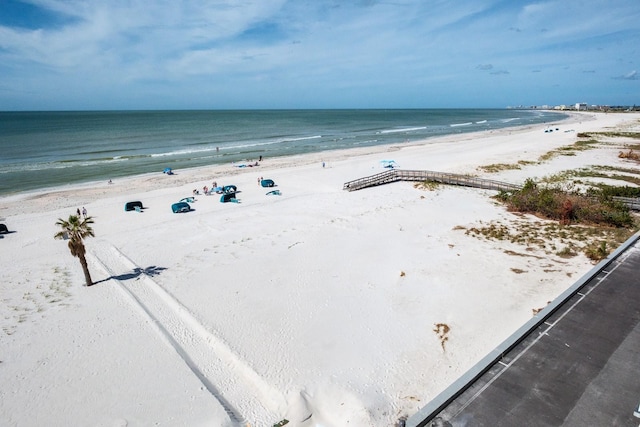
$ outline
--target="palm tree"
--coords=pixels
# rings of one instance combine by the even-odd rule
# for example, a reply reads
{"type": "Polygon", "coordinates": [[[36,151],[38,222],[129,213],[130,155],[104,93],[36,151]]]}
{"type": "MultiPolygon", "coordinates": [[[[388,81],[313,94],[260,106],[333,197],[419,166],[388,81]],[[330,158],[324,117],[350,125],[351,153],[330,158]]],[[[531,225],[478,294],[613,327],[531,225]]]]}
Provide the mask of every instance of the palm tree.
{"type": "Polygon", "coordinates": [[[86,282],[86,286],[91,286],[93,283],[88,268],[87,262],[85,256],[86,250],[82,239],[88,237],[95,237],[94,232],[90,225],[94,223],[92,217],[86,217],[82,220],[77,215],[70,215],[68,220],[59,219],[55,224],[63,229],[55,234],[53,238],[69,240],[68,245],[72,255],[79,258],[84,274],[86,282]]]}

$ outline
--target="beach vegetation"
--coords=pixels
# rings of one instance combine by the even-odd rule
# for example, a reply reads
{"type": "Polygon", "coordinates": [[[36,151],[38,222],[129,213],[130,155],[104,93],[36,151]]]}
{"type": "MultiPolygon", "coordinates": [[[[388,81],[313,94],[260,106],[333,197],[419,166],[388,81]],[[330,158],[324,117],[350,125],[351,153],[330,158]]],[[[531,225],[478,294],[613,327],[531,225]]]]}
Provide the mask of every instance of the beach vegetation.
{"type": "Polygon", "coordinates": [[[625,152],[621,151],[620,150],[618,157],[620,158],[638,161],[639,159],[640,161],[640,155],[637,154],[632,148],[625,152]]]}
{"type": "Polygon", "coordinates": [[[570,244],[566,246],[562,249],[556,252],[556,255],[562,258],[570,258],[574,257],[578,254],[577,253],[574,246],[570,244]]]}
{"type": "MultiPolygon", "coordinates": [[[[636,132],[614,131],[616,132],[610,131],[606,131],[608,132],[590,132],[589,134],[585,134],[590,137],[594,135],[600,135],[605,137],[609,137],[613,138],[618,137],[636,139],[640,139],[640,132],[636,132]]],[[[582,134],[578,134],[579,137],[582,134]]]]}
{"type": "Polygon", "coordinates": [[[481,166],[478,167],[479,170],[489,173],[496,173],[505,170],[517,170],[521,169],[521,164],[516,164],[496,163],[498,164],[493,164],[481,166]]]}
{"type": "Polygon", "coordinates": [[[612,186],[604,184],[597,184],[597,190],[589,189],[587,190],[587,194],[594,193],[599,196],[607,198],[620,197],[632,198],[636,198],[640,197],[640,187],[626,186],[612,186]]]}
{"type": "Polygon", "coordinates": [[[68,240],[68,246],[70,251],[73,256],[78,258],[82,267],[85,278],[86,286],[90,286],[93,284],[88,267],[85,255],[86,251],[84,244],[84,239],[90,237],[96,237],[91,226],[94,222],[91,216],[85,216],[83,220],[78,216],[74,215],[70,215],[68,220],[58,219],[56,224],[61,230],[54,235],[54,239],[68,240]]]}
{"type": "MultiPolygon", "coordinates": [[[[559,184],[564,183],[565,185],[580,184],[598,188],[604,188],[609,187],[616,188],[620,188],[597,182],[580,180],[579,178],[600,178],[624,182],[640,186],[640,171],[630,168],[595,166],[589,168],[583,168],[563,171],[540,179],[540,182],[550,184],[559,184]]],[[[606,190],[610,192],[617,190],[606,190]]],[[[623,192],[629,190],[618,190],[623,192]]],[[[636,197],[634,196],[626,196],[629,197],[636,197]]]]}
{"type": "Polygon", "coordinates": [[[552,220],[532,221],[524,216],[505,223],[498,221],[493,221],[487,224],[481,223],[476,226],[467,227],[457,226],[453,230],[465,230],[465,234],[478,238],[508,242],[520,246],[525,246],[528,253],[519,252],[509,249],[503,250],[506,254],[515,256],[541,258],[532,253],[537,250],[544,251],[546,257],[554,255],[560,258],[570,258],[582,253],[592,260],[597,260],[607,256],[607,251],[596,250],[602,242],[606,242],[606,247],[610,248],[617,247],[629,238],[634,232],[634,228],[619,228],[608,226],[584,225],[579,224],[565,225],[552,220]]]}
{"type": "Polygon", "coordinates": [[[441,184],[435,181],[422,181],[414,184],[414,188],[419,189],[431,191],[434,191],[438,189],[440,185],[441,184]]]}
{"type": "MultiPolygon", "coordinates": [[[[532,309],[532,312],[534,316],[544,309],[546,306],[544,307],[536,308],[532,309]]],[[[548,305],[552,302],[550,301],[548,301],[547,304],[548,305]]]]}
{"type": "MultiPolygon", "coordinates": [[[[544,154],[539,158],[539,162],[543,162],[549,160],[557,155],[575,155],[575,152],[590,149],[596,145],[606,143],[597,139],[599,137],[640,139],[640,132],[591,132],[589,133],[577,133],[579,139],[572,145],[561,147],[544,154]]],[[[624,144],[625,151],[620,151],[618,157],[629,160],[640,161],[640,156],[636,151],[640,150],[640,144],[624,144]]]]}
{"type": "Polygon", "coordinates": [[[591,146],[599,143],[599,141],[595,139],[589,139],[587,140],[579,140],[577,141],[572,145],[568,147],[571,148],[575,150],[584,150],[592,147],[591,146]]]}
{"type": "Polygon", "coordinates": [[[640,175],[640,169],[632,168],[625,168],[617,166],[599,165],[595,165],[591,168],[598,170],[611,171],[625,173],[633,175],[640,175]]]}
{"type": "Polygon", "coordinates": [[[540,186],[531,179],[527,179],[522,189],[509,192],[503,191],[498,194],[497,199],[505,203],[510,211],[533,214],[546,219],[556,220],[565,225],[573,223],[588,224],[617,227],[631,227],[635,226],[635,221],[628,207],[609,195],[614,191],[609,189],[606,193],[598,188],[590,188],[585,195],[575,190],[569,192],[558,186],[540,186]]]}
{"type": "Polygon", "coordinates": [[[550,160],[554,157],[555,157],[556,153],[555,151],[550,151],[542,155],[538,158],[538,162],[541,163],[550,160]]]}
{"type": "Polygon", "coordinates": [[[433,330],[439,338],[442,349],[445,351],[445,345],[449,338],[450,327],[448,324],[444,323],[436,323],[433,330]]]}
{"type": "Polygon", "coordinates": [[[638,226],[635,217],[624,203],[617,201],[614,197],[640,197],[640,187],[615,187],[602,184],[589,188],[582,192],[575,189],[571,184],[546,186],[539,185],[533,179],[528,179],[520,191],[502,192],[495,197],[506,205],[509,211],[520,214],[531,214],[549,221],[547,225],[519,226],[517,230],[500,224],[493,224],[480,228],[468,228],[467,234],[480,235],[490,239],[508,240],[513,243],[533,245],[548,252],[549,248],[558,256],[563,258],[575,256],[581,250],[587,257],[595,261],[607,257],[611,247],[616,247],[630,237],[638,226]]]}
{"type": "Polygon", "coordinates": [[[598,261],[603,259],[607,257],[610,252],[609,247],[606,241],[602,241],[595,244],[593,244],[586,248],[585,253],[590,260],[598,261]]]}
{"type": "Polygon", "coordinates": [[[539,157],[538,162],[541,163],[548,161],[555,157],[559,155],[568,156],[575,156],[577,151],[582,151],[594,148],[594,145],[601,143],[595,139],[590,139],[588,140],[579,140],[571,145],[561,147],[550,151],[544,154],[539,157]]]}

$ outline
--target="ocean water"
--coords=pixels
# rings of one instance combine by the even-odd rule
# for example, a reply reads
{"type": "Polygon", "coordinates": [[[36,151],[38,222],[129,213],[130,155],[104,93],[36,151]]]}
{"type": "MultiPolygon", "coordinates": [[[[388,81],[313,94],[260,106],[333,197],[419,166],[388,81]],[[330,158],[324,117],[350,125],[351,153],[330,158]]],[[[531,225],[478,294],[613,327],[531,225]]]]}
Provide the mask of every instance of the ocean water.
{"type": "Polygon", "coordinates": [[[178,169],[212,164],[237,163],[265,158],[366,146],[403,143],[444,135],[556,121],[564,117],[561,113],[532,110],[471,109],[405,110],[334,110],[154,111],[66,112],[0,112],[0,195],[76,183],[104,180],[144,173],[161,172],[166,168],[178,169]]]}

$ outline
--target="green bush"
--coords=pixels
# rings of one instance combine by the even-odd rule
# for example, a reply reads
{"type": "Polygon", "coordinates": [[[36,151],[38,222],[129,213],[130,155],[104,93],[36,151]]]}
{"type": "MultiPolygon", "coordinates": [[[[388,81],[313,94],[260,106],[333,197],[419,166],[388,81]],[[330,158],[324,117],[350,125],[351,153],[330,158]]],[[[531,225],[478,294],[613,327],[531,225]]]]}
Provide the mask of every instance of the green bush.
{"type": "MultiPolygon", "coordinates": [[[[539,187],[532,179],[528,179],[521,190],[512,192],[501,192],[496,198],[507,204],[509,210],[518,212],[534,214],[548,219],[557,220],[564,223],[580,223],[618,227],[632,227],[635,222],[627,206],[620,202],[613,200],[612,195],[616,192],[611,189],[605,191],[598,189],[592,189],[585,195],[564,190],[559,187],[539,187]]],[[[622,190],[627,194],[631,194],[631,190],[622,190]]]]}
{"type": "Polygon", "coordinates": [[[605,184],[601,184],[596,194],[600,196],[605,198],[618,197],[627,197],[631,198],[640,197],[640,187],[622,186],[617,187],[615,186],[610,186],[605,184]]]}
{"type": "Polygon", "coordinates": [[[602,241],[599,245],[593,245],[587,248],[585,252],[588,258],[594,261],[599,261],[605,258],[609,255],[609,251],[608,246],[606,241],[602,241]]]}

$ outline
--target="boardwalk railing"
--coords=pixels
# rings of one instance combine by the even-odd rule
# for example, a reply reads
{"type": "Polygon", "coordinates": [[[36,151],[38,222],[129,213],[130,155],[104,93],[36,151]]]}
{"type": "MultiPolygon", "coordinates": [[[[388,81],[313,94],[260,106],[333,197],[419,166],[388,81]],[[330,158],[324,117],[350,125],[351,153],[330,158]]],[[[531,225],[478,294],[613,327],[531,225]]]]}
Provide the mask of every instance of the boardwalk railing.
{"type": "Polygon", "coordinates": [[[351,181],[344,184],[343,189],[349,191],[353,191],[397,181],[414,181],[418,182],[429,181],[438,182],[446,184],[458,185],[493,190],[503,190],[508,191],[519,190],[521,186],[514,184],[491,180],[473,177],[466,175],[420,170],[398,170],[394,169],[371,176],[351,181]]]}
{"type": "Polygon", "coordinates": [[[614,200],[622,203],[626,205],[632,210],[636,211],[640,211],[640,198],[618,197],[613,197],[614,200]]]}
{"type": "MultiPolygon", "coordinates": [[[[523,188],[519,185],[498,181],[472,177],[467,175],[420,170],[402,170],[394,169],[370,176],[346,182],[343,186],[343,190],[352,191],[399,181],[412,181],[419,182],[428,181],[485,189],[501,191],[516,191],[523,188]]],[[[640,198],[617,197],[613,197],[613,199],[627,205],[631,210],[640,211],[640,198]]]]}

